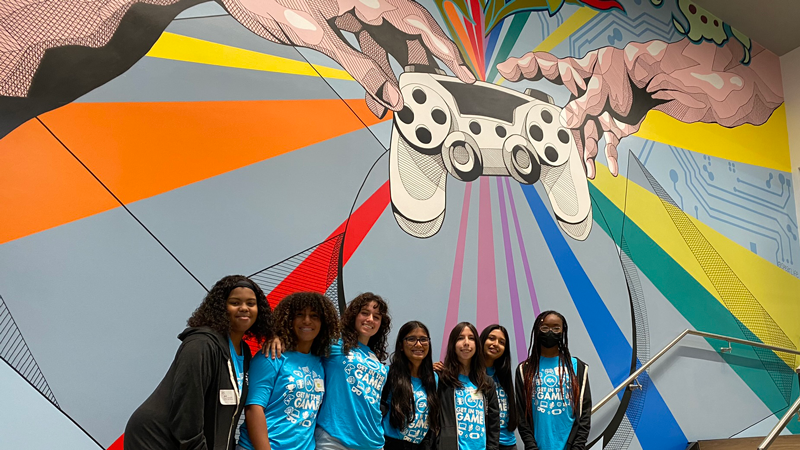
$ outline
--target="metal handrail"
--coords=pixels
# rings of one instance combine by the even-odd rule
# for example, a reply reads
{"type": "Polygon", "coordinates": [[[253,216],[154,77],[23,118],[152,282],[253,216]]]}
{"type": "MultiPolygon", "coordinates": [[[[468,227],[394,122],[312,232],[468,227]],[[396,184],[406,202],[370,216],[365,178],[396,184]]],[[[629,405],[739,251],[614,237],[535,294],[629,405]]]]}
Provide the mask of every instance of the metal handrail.
{"type": "MultiPolygon", "coordinates": [[[[728,347],[724,347],[720,349],[721,352],[726,353],[731,351],[730,343],[736,343],[788,353],[800,355],[800,351],[770,345],[727,336],[687,329],[682,332],[666,346],[634,372],[599,402],[592,407],[591,414],[595,413],[604,405],[621,391],[629,387],[639,387],[637,378],[642,373],[687,335],[693,335],[716,339],[728,342],[728,347]],[[636,385],[630,384],[636,380],[636,385]]],[[[792,407],[800,406],[797,402],[792,407]]]]}
{"type": "MultiPolygon", "coordinates": [[[[765,450],[770,447],[782,430],[787,426],[789,421],[800,409],[800,395],[799,397],[765,438],[759,446],[757,450],[765,450]]],[[[800,365],[795,369],[800,379],[800,365]]]]}

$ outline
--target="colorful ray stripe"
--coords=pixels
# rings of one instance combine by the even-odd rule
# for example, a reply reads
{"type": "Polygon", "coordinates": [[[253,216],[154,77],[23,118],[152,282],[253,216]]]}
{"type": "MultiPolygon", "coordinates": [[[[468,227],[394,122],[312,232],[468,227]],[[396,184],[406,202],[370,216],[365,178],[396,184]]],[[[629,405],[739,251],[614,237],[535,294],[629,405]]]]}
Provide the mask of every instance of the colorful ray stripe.
{"type": "MultiPolygon", "coordinates": [[[[517,361],[522,361],[527,357],[526,338],[526,331],[522,319],[521,304],[516,275],[517,270],[515,266],[512,247],[508,215],[506,207],[505,192],[503,182],[500,177],[496,177],[496,182],[498,194],[500,215],[501,221],[507,277],[509,289],[509,298],[511,307],[513,324],[513,332],[517,356],[517,361]]],[[[509,202],[513,203],[510,192],[509,193],[509,202]]]]}
{"type": "Polygon", "coordinates": [[[474,57],[475,51],[467,35],[467,31],[464,27],[461,21],[460,16],[455,7],[451,2],[447,1],[443,5],[446,18],[445,22],[449,31],[461,53],[464,58],[465,63],[472,69],[473,73],[478,74],[474,62],[474,57]]]}
{"type": "Polygon", "coordinates": [[[781,105],[772,114],[766,123],[759,126],[746,124],[733,128],[729,128],[716,124],[698,122],[692,123],[684,123],[659,111],[650,111],[635,136],[724,159],[787,172],[792,172],[790,159],[788,133],[785,105],[781,105]]]}
{"type": "MultiPolygon", "coordinates": [[[[721,234],[698,219],[690,217],[693,223],[716,250],[798,348],[800,348],[800,322],[796,321],[796,293],[800,291],[800,280],[721,234]]],[[[719,304],[723,303],[707,276],[663,209],[660,199],[648,190],[628,180],[624,176],[612,177],[604,166],[597,164],[597,175],[590,185],[605,197],[619,210],[623,210],[627,198],[628,205],[634,202],[641,206],[634,209],[628,208],[628,216],[654,243],[699,284],[706,293],[717,299],[719,304]]],[[[753,324],[745,317],[736,318],[753,331],[753,324]]],[[[756,334],[758,338],[769,343],[767,337],[756,334]]]]}
{"type": "MultiPolygon", "coordinates": [[[[534,185],[520,185],[543,235],[549,250],[583,322],[607,374],[615,387],[629,375],[632,348],[566,241],[539,195],[534,185]]],[[[638,439],[643,449],[684,450],[688,440],[653,382],[649,386],[643,412],[636,431],[638,439]]]]}
{"type": "MultiPolygon", "coordinates": [[[[501,43],[494,62],[503,62],[508,58],[522,30],[525,26],[531,13],[527,12],[514,15],[507,32],[501,43]]],[[[486,80],[493,80],[497,78],[498,72],[495,64],[491,69],[489,74],[486,80]]],[[[502,84],[503,80],[502,78],[495,84],[502,84]]]]}
{"type": "Polygon", "coordinates": [[[329,78],[354,81],[352,77],[344,70],[315,65],[312,66],[305,62],[252,51],[168,32],[164,32],[146,56],[156,58],[243,69],[264,71],[316,77],[320,75],[329,78]]]}
{"type": "MultiPolygon", "coordinates": [[[[458,322],[459,308],[465,256],[466,239],[472,183],[466,183],[456,248],[449,296],[444,328],[445,335],[454,328],[458,322]]],[[[441,360],[446,353],[447,347],[447,340],[442,338],[442,349],[440,355],[441,360]]]]}
{"type": "Polygon", "coordinates": [[[492,219],[492,203],[489,178],[481,177],[479,181],[479,206],[477,280],[477,306],[476,325],[480,331],[489,325],[499,323],[499,316],[496,269],[494,249],[494,235],[492,219]]]}
{"type": "MultiPolygon", "coordinates": [[[[625,237],[630,251],[629,255],[637,267],[685,319],[696,329],[712,333],[742,338],[746,338],[739,327],[739,321],[705,288],[686,269],[681,262],[675,260],[629,216],[625,221],[625,237]]],[[[720,355],[737,374],[773,413],[784,410],[788,405],[768,373],[759,365],[741,364],[741,361],[751,360],[758,361],[758,356],[750,346],[736,346],[736,355],[724,354],[720,355]]],[[[592,183],[589,190],[605,220],[598,220],[594,222],[618,243],[622,222],[623,214],[621,209],[592,183]]],[[[793,433],[800,433],[800,423],[793,421],[786,427],[793,433]]],[[[705,340],[713,347],[719,347],[720,342],[710,339],[705,340]]],[[[723,255],[727,262],[732,262],[728,255],[723,255]]],[[[775,275],[765,274],[765,280],[775,275]]],[[[708,234],[705,236],[711,240],[712,236],[708,234]]],[[[748,284],[749,289],[753,290],[753,286],[748,284]]],[[[795,317],[796,311],[790,316],[795,317]]]]}
{"type": "MultiPolygon", "coordinates": [[[[347,105],[338,99],[324,100],[209,102],[73,103],[43,115],[41,120],[125,203],[131,203],[357,130],[365,126],[351,112],[348,105],[363,118],[368,126],[391,119],[391,113],[379,121],[370,113],[363,99],[347,101],[347,105]]],[[[32,120],[17,129],[0,141],[0,214],[7,219],[0,232],[0,244],[114,208],[118,206],[38,122],[32,120]],[[64,203],[65,194],[83,201],[64,203]]]]}

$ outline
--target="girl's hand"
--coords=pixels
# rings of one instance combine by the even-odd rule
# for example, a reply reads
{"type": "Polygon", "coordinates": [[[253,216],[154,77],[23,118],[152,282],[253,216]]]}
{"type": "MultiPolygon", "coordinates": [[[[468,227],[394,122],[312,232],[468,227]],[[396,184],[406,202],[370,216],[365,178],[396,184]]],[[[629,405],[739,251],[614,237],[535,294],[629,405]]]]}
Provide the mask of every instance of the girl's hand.
{"type": "Polygon", "coordinates": [[[438,361],[433,363],[433,369],[437,374],[438,372],[440,375],[444,368],[444,364],[440,361],[438,361]]]}
{"type": "Polygon", "coordinates": [[[270,357],[270,355],[272,359],[280,358],[284,348],[283,344],[280,339],[276,337],[271,341],[267,341],[262,347],[261,351],[266,357],[270,357]]]}

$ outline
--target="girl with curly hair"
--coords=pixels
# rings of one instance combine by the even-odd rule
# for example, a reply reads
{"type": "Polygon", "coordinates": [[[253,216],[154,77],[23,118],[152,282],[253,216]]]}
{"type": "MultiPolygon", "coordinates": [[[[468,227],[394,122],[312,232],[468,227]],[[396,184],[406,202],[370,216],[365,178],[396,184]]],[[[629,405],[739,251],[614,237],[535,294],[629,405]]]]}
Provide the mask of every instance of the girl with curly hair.
{"type": "Polygon", "coordinates": [[[479,349],[477,329],[470,323],[461,321],[450,333],[438,389],[441,415],[441,432],[439,438],[439,448],[443,450],[498,450],[500,429],[499,408],[494,382],[487,374],[483,354],[479,349]]]}
{"type": "Polygon", "coordinates": [[[387,358],[386,345],[391,322],[386,302],[378,295],[367,292],[351,301],[341,319],[341,338],[332,346],[330,356],[323,359],[326,386],[330,386],[317,418],[316,450],[375,450],[384,447],[384,435],[381,421],[380,400],[388,369],[382,362],[387,358]]]}
{"type": "Polygon", "coordinates": [[[588,379],[588,367],[583,361],[571,356],[568,346],[567,322],[563,315],[555,311],[544,311],[536,318],[532,331],[529,357],[519,365],[516,374],[516,391],[519,419],[518,430],[526,450],[540,449],[545,450],[585,450],[590,430],[590,419],[592,402],[588,379]]]}
{"type": "Polygon", "coordinates": [[[256,284],[243,275],[225,276],[215,284],[187,322],[188,327],[178,337],[182,342],[166,375],[150,397],[133,413],[125,428],[124,450],[148,450],[157,448],[166,450],[190,448],[200,450],[232,450],[234,446],[234,430],[241,414],[248,389],[247,373],[250,361],[250,349],[243,341],[244,337],[262,341],[272,336],[272,313],[263,291],[256,284]]]}
{"type": "Polygon", "coordinates": [[[245,423],[242,427],[237,449],[252,450],[314,450],[314,433],[318,410],[325,394],[324,371],[320,358],[329,355],[333,337],[339,336],[339,319],[333,303],[324,295],[314,292],[299,292],[285,297],[276,307],[273,314],[276,334],[287,345],[280,357],[272,359],[258,353],[251,363],[249,375],[250,386],[245,409],[245,423]]]}
{"type": "Polygon", "coordinates": [[[436,389],[438,378],[433,369],[432,357],[430,351],[430,337],[428,329],[422,322],[410,321],[400,328],[388,373],[388,378],[383,390],[381,404],[384,411],[383,426],[385,441],[384,450],[429,450],[439,429],[439,404],[436,389]]]}
{"type": "Polygon", "coordinates": [[[494,381],[498,399],[500,423],[500,437],[499,442],[500,450],[516,450],[516,438],[514,432],[517,425],[517,414],[513,383],[511,360],[510,353],[507,348],[509,344],[509,337],[507,329],[498,323],[487,326],[480,334],[480,345],[484,357],[487,373],[494,381]]]}

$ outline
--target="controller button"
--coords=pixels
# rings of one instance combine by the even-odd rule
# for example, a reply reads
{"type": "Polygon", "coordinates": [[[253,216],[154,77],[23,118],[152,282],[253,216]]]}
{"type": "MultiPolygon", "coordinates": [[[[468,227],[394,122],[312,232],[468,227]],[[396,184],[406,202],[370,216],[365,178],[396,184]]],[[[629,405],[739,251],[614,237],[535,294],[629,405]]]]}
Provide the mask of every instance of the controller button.
{"type": "Polygon", "coordinates": [[[428,144],[432,141],[432,137],[431,133],[427,128],[423,127],[419,127],[416,131],[416,136],[419,141],[424,144],[428,144]]]}
{"type": "Polygon", "coordinates": [[[442,125],[446,123],[447,117],[443,110],[437,108],[432,110],[431,115],[432,118],[437,124],[442,125]]]}
{"type": "Polygon", "coordinates": [[[542,120],[548,124],[552,123],[553,119],[553,117],[551,113],[547,110],[542,110],[541,114],[542,120]]]}
{"type": "Polygon", "coordinates": [[[525,148],[520,145],[516,145],[513,149],[513,154],[516,164],[522,169],[527,169],[530,165],[531,161],[530,156],[525,148]]]}
{"type": "Polygon", "coordinates": [[[506,136],[507,132],[505,128],[501,125],[497,125],[495,129],[496,133],[499,136],[497,137],[503,138],[506,136]]]}
{"type": "Polygon", "coordinates": [[[474,121],[469,124],[470,131],[474,134],[476,135],[480,134],[481,130],[481,125],[477,122],[474,121]]]}
{"type": "Polygon", "coordinates": [[[562,129],[558,131],[558,139],[564,144],[568,144],[570,139],[569,134],[566,130],[562,129]]]}
{"type": "Polygon", "coordinates": [[[427,98],[425,92],[420,89],[416,89],[412,92],[412,96],[415,101],[419,104],[423,104],[426,102],[427,98]]]}
{"type": "Polygon", "coordinates": [[[559,155],[558,154],[557,150],[553,147],[548,145],[545,149],[545,157],[552,163],[553,163],[557,160],[559,155]]]}
{"type": "Polygon", "coordinates": [[[535,124],[530,126],[529,131],[531,138],[537,141],[537,142],[541,142],[543,138],[543,131],[539,126],[535,124]]]}
{"type": "Polygon", "coordinates": [[[413,111],[406,106],[404,106],[401,111],[397,113],[398,118],[404,123],[406,124],[410,124],[412,123],[414,119],[414,115],[413,111]]]}

